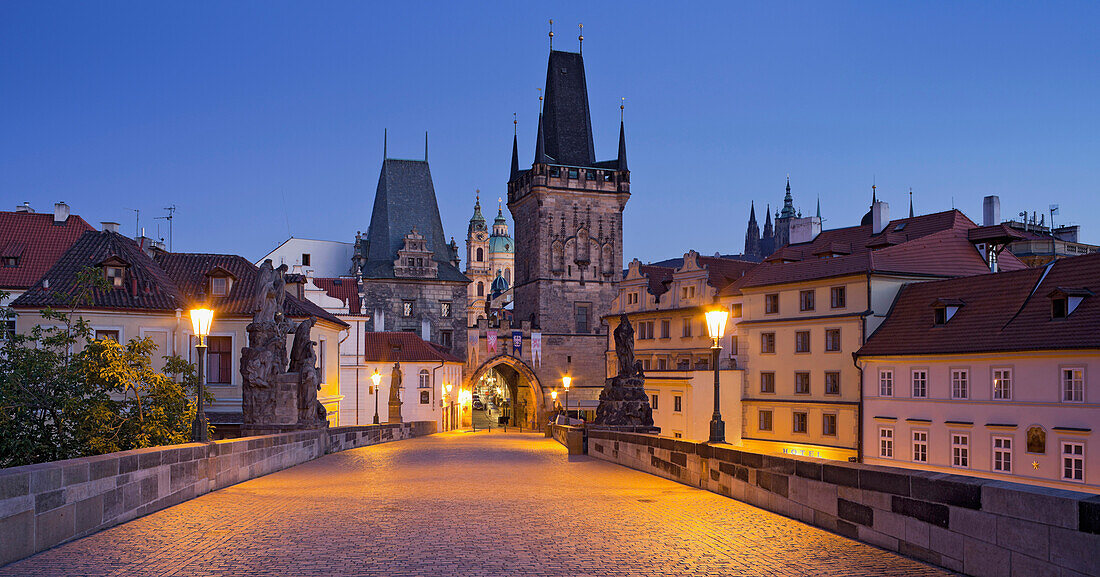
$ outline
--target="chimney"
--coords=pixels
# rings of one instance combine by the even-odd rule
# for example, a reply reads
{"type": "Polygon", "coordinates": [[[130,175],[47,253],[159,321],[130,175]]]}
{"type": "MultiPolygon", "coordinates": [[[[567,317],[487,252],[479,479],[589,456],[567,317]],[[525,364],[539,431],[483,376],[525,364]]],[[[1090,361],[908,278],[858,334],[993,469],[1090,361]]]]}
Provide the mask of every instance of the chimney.
{"type": "Polygon", "coordinates": [[[789,243],[792,244],[804,243],[813,241],[821,232],[821,219],[818,217],[808,217],[792,219],[790,223],[789,234],[789,243]]]}
{"type": "Polygon", "coordinates": [[[54,219],[54,224],[64,224],[67,220],[70,214],[70,207],[65,202],[61,201],[56,203],[55,202],[54,219]]]}
{"type": "Polygon", "coordinates": [[[29,202],[25,202],[21,205],[16,205],[16,212],[25,213],[34,213],[35,211],[30,207],[29,202]]]}
{"type": "Polygon", "coordinates": [[[102,230],[105,232],[110,232],[119,233],[119,223],[115,222],[111,222],[103,221],[101,224],[102,230]]]}
{"type": "Polygon", "coordinates": [[[878,234],[882,232],[890,220],[889,215],[889,207],[888,203],[881,201],[876,201],[872,207],[872,218],[873,234],[878,234]]]}
{"type": "Polygon", "coordinates": [[[1000,213],[1000,197],[996,195],[984,196],[983,203],[983,226],[991,226],[1000,224],[1001,220],[1000,213]]]}

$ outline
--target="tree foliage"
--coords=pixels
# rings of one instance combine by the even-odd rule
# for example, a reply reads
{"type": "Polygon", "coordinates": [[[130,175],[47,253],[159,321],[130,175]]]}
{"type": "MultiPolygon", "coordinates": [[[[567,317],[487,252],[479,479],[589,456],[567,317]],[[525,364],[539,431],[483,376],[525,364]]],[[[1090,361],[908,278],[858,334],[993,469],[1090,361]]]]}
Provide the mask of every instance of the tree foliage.
{"type": "Polygon", "coordinates": [[[193,365],[178,356],[167,357],[163,372],[154,371],[152,361],[157,345],[149,338],[132,339],[122,344],[109,339],[94,340],[90,324],[76,313],[78,307],[89,302],[93,291],[105,289],[99,272],[89,268],[81,274],[67,311],[42,310],[43,322],[22,334],[11,335],[0,350],[0,468],[152,446],[189,442],[196,408],[193,400],[198,381],[193,365]]]}

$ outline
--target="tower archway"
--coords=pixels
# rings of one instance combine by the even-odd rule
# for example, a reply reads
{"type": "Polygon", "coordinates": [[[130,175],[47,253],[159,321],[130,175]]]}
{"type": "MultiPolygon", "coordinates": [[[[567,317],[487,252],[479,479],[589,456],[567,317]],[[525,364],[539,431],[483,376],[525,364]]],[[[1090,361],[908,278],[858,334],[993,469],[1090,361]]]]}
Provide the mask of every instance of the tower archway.
{"type": "Polygon", "coordinates": [[[519,358],[504,353],[485,360],[471,374],[466,386],[475,392],[494,394],[508,402],[507,407],[497,407],[496,414],[508,417],[508,422],[513,425],[520,425],[524,428],[536,429],[549,418],[551,407],[547,404],[541,384],[533,369],[519,358]],[[500,388],[499,394],[492,389],[500,388]]]}

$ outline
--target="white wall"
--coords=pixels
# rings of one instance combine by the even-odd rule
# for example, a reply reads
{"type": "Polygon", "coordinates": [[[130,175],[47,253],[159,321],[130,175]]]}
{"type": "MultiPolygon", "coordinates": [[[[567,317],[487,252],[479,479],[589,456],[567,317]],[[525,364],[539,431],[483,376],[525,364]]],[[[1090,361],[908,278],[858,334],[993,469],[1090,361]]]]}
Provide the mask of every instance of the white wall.
{"type": "Polygon", "coordinates": [[[295,265],[302,265],[302,254],[310,254],[310,266],[303,266],[303,271],[312,270],[314,276],[323,277],[336,277],[349,274],[352,264],[351,260],[354,250],[353,244],[344,242],[321,240],[291,238],[260,259],[256,262],[257,266],[267,259],[271,259],[275,268],[284,263],[293,271],[295,265]]]}
{"type": "MultiPolygon", "coordinates": [[[[709,439],[711,421],[713,413],[713,370],[662,372],[659,376],[646,376],[645,389],[652,401],[653,395],[658,395],[658,408],[653,411],[654,425],[661,428],[661,436],[678,437],[689,440],[705,441],[709,439]],[[681,411],[676,412],[674,398],[677,394],[682,397],[681,411]]],[[[743,370],[720,370],[720,401],[722,418],[725,423],[725,436],[728,443],[735,444],[740,440],[742,419],[741,400],[743,370]]]]}

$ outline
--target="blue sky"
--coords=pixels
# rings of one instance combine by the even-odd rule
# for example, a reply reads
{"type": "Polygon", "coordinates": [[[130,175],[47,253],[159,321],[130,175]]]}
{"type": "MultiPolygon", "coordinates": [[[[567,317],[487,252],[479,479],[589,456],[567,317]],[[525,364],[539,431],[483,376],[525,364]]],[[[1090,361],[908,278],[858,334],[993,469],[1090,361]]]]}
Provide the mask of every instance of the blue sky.
{"type": "Polygon", "coordinates": [[[522,162],[533,157],[538,91],[545,78],[548,18],[555,19],[556,48],[575,50],[578,21],[584,24],[586,66],[598,157],[615,157],[620,97],[627,97],[626,123],[633,195],[625,212],[625,259],[660,260],[694,249],[702,253],[741,251],[750,199],[776,208],[789,172],[796,205],[811,214],[820,196],[826,229],[856,224],[868,205],[872,180],[896,217],[906,211],[911,186],[918,213],[958,207],[978,221],[983,195],[1000,194],[1003,217],[1061,204],[1058,222],[1080,223],[1086,242],[1100,243],[1100,46],[1100,3],[819,2],[755,3],[581,2],[472,4],[407,2],[119,2],[101,3],[3,2],[0,12],[0,210],[27,200],[40,211],[63,199],[90,222],[115,220],[132,234],[136,207],[152,237],[164,207],[175,204],[175,250],[238,253],[256,259],[289,236],[345,240],[367,228],[381,161],[383,129],[388,128],[391,157],[421,157],[425,130],[430,131],[429,156],[446,232],[462,243],[477,187],[485,200],[505,195],[514,111],[518,114],[522,162]]]}

